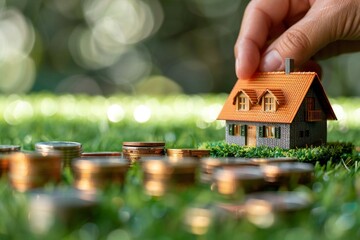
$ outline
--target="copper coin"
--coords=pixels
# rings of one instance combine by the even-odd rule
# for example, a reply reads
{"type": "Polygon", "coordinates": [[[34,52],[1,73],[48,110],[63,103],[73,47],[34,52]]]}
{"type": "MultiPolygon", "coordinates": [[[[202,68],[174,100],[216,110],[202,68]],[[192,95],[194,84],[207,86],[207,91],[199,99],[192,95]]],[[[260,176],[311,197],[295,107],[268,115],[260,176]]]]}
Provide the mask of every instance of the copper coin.
{"type": "Polygon", "coordinates": [[[165,142],[123,142],[122,146],[123,145],[124,146],[141,147],[163,147],[165,146],[165,142]]]}
{"type": "Polygon", "coordinates": [[[207,157],[210,155],[210,151],[209,150],[197,149],[167,149],[167,154],[168,156],[179,157],[199,157],[197,158],[207,157]]]}
{"type": "Polygon", "coordinates": [[[11,184],[16,190],[21,191],[26,191],[32,188],[41,187],[50,182],[54,183],[58,183],[61,178],[61,166],[62,162],[61,158],[59,154],[53,153],[42,154],[37,152],[29,153],[22,153],[14,153],[9,156],[9,179],[11,184]]]}
{"type": "Polygon", "coordinates": [[[201,159],[201,167],[202,171],[207,173],[211,174],[214,168],[218,167],[222,166],[220,167],[230,166],[228,167],[235,166],[254,166],[254,163],[245,158],[205,158],[201,159]]]}
{"type": "Polygon", "coordinates": [[[215,172],[213,176],[213,180],[217,189],[219,193],[227,195],[236,193],[239,190],[246,192],[251,192],[258,191],[264,188],[266,184],[265,179],[264,173],[257,167],[232,167],[234,168],[222,169],[220,168],[215,170],[215,172]]]}
{"type": "Polygon", "coordinates": [[[120,152],[85,152],[80,155],[83,157],[112,157],[117,156],[121,157],[122,155],[122,153],[120,152]]]}
{"type": "Polygon", "coordinates": [[[254,213],[261,208],[256,209],[258,204],[263,205],[264,203],[268,205],[271,209],[271,211],[278,212],[289,212],[298,211],[309,207],[312,202],[311,198],[308,194],[299,192],[258,192],[260,193],[255,193],[247,195],[245,203],[245,208],[247,213],[254,213]]]}
{"type": "Polygon", "coordinates": [[[32,192],[29,194],[28,215],[30,229],[35,233],[40,234],[45,234],[52,229],[58,227],[56,224],[58,223],[67,228],[74,228],[80,224],[91,221],[95,214],[94,210],[99,205],[99,201],[96,195],[84,193],[84,191],[79,191],[72,189],[57,189],[51,192],[41,191],[32,192]]]}
{"type": "Polygon", "coordinates": [[[120,157],[82,157],[74,160],[72,164],[72,168],[74,176],[74,186],[79,189],[84,190],[94,190],[98,188],[102,188],[107,186],[111,184],[122,184],[125,178],[125,174],[128,169],[129,165],[128,161],[120,157]]]}
{"type": "Polygon", "coordinates": [[[312,164],[306,163],[302,163],[296,162],[298,163],[284,163],[272,164],[262,165],[261,168],[264,173],[266,180],[269,182],[286,185],[291,187],[291,185],[304,184],[310,183],[312,181],[313,177],[314,168],[312,164]]]}
{"type": "Polygon", "coordinates": [[[250,158],[249,160],[254,163],[257,164],[264,164],[275,163],[292,162],[297,162],[298,160],[297,158],[291,157],[276,157],[272,158],[250,158]]]}

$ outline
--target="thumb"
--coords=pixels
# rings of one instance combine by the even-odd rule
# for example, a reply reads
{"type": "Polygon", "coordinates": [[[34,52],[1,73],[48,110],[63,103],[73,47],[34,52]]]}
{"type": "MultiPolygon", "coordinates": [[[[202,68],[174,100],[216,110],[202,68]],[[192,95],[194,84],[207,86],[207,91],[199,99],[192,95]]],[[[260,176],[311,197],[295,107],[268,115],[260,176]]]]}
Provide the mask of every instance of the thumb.
{"type": "Polygon", "coordinates": [[[284,32],[265,50],[260,62],[259,69],[261,71],[278,71],[284,69],[284,58],[293,58],[295,62],[296,67],[300,66],[312,57],[318,51],[332,41],[336,40],[337,36],[334,36],[334,29],[332,29],[334,19],[328,19],[328,17],[324,17],[324,13],[313,11],[311,9],[306,16],[284,32]]]}

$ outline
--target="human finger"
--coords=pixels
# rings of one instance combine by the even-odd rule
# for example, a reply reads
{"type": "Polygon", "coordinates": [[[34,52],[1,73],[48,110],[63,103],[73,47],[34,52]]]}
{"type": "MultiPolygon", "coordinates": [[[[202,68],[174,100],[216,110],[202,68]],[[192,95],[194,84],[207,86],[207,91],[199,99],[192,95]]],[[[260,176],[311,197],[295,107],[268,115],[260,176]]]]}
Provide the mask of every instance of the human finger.
{"type": "Polygon", "coordinates": [[[241,29],[235,46],[236,68],[236,72],[239,79],[248,79],[257,69],[260,61],[260,54],[270,35],[270,30],[275,27],[280,26],[283,21],[287,18],[292,18],[304,13],[309,7],[309,2],[302,0],[252,0],[246,8],[241,27],[241,29]]]}
{"type": "Polygon", "coordinates": [[[357,36],[353,34],[353,32],[344,30],[348,24],[349,12],[349,5],[344,4],[344,2],[352,2],[352,0],[348,0],[340,2],[333,0],[318,0],[313,5],[304,18],[303,18],[286,31],[267,48],[262,57],[259,68],[262,71],[275,71],[284,69],[284,64],[283,59],[289,57],[295,59],[295,65],[299,66],[308,60],[320,50],[331,43],[340,39],[356,38],[357,36]],[[345,35],[344,32],[350,32],[345,35]]]}

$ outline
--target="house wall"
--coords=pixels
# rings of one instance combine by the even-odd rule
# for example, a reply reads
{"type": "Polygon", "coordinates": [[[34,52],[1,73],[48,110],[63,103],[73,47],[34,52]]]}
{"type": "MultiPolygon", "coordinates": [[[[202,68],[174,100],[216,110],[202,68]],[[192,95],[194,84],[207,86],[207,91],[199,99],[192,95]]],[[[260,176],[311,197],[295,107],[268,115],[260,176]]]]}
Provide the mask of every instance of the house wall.
{"type": "Polygon", "coordinates": [[[321,117],[324,120],[316,122],[305,122],[306,110],[306,97],[315,97],[315,110],[322,110],[320,103],[313,89],[310,88],[299,109],[297,113],[291,126],[290,133],[291,135],[290,148],[298,147],[311,146],[311,145],[316,146],[320,145],[327,142],[327,122],[325,114],[323,111],[321,117]],[[309,135],[306,134],[306,131],[308,131],[309,135]],[[300,135],[302,131],[303,135],[300,135]]]}
{"type": "Polygon", "coordinates": [[[256,126],[256,134],[257,146],[266,146],[275,147],[277,146],[283,148],[289,148],[290,146],[290,125],[288,124],[265,123],[244,122],[236,121],[226,121],[225,138],[226,142],[231,143],[237,144],[241,146],[245,146],[246,140],[247,139],[243,136],[233,136],[229,135],[229,126],[232,124],[249,125],[256,126]],[[258,127],[260,126],[270,126],[279,127],[281,128],[280,133],[280,138],[269,138],[259,137],[258,127]]]}

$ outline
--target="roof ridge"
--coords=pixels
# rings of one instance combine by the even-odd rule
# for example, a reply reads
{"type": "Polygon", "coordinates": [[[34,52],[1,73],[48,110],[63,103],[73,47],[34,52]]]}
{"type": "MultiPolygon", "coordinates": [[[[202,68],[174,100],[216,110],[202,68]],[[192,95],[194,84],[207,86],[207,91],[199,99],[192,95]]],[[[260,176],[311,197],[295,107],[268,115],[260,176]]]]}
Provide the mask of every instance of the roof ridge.
{"type": "MultiPolygon", "coordinates": [[[[274,71],[272,72],[257,72],[253,75],[268,75],[281,74],[285,74],[285,71],[274,71]]],[[[316,72],[310,71],[304,71],[300,72],[291,72],[290,75],[294,75],[299,74],[303,75],[306,74],[317,74],[316,72]]]]}

